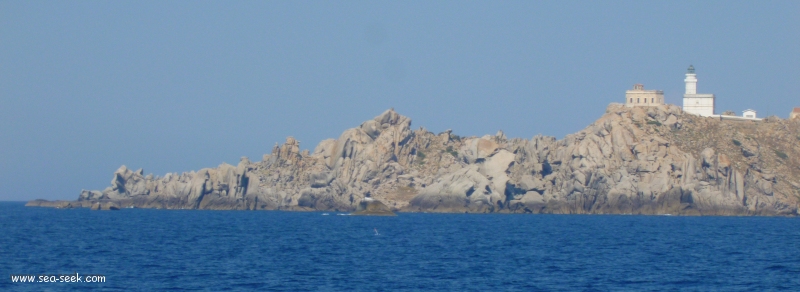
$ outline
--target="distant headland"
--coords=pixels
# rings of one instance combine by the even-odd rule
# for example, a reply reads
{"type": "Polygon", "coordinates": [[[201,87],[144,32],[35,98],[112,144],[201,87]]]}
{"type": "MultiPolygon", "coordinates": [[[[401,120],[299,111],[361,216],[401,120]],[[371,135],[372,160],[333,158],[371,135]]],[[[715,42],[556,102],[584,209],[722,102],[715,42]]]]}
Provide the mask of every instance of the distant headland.
{"type": "Polygon", "coordinates": [[[103,190],[83,190],[76,201],[29,201],[27,206],[109,209],[128,208],[327,211],[347,212],[361,210],[373,214],[389,214],[393,211],[407,212],[617,214],[732,215],[774,215],[797,216],[800,199],[800,119],[756,118],[755,114],[732,118],[713,114],[714,94],[696,94],[696,79],[690,66],[683,108],[663,103],[663,92],[637,85],[626,93],[625,104],[609,104],[605,114],[585,129],[559,140],[553,137],[536,136],[531,139],[508,138],[501,132],[481,137],[460,137],[449,130],[434,134],[423,128],[411,130],[411,119],[390,109],[333,139],[321,141],[312,152],[300,150],[300,142],[290,136],[257,163],[243,157],[237,166],[225,164],[196,171],[159,177],[123,166],[114,172],[110,186],[103,190]]]}

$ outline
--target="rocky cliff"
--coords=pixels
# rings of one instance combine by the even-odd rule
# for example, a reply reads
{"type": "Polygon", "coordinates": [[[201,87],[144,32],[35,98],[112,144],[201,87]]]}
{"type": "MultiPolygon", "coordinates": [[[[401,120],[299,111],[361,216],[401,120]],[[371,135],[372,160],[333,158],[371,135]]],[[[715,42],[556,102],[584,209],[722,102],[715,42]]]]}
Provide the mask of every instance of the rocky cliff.
{"type": "Polygon", "coordinates": [[[97,202],[112,202],[121,207],[181,209],[302,210],[354,211],[365,198],[380,200],[394,211],[435,212],[462,212],[732,215],[797,215],[800,185],[800,121],[768,119],[763,122],[718,120],[683,113],[679,107],[671,105],[647,108],[629,108],[612,103],[601,118],[583,130],[559,140],[552,137],[537,136],[530,139],[507,139],[501,131],[492,136],[462,138],[448,131],[436,134],[422,128],[412,131],[410,119],[390,110],[343,133],[336,139],[323,140],[312,152],[300,151],[299,142],[290,137],[258,163],[243,157],[237,166],[226,164],[193,172],[158,177],[121,167],[114,173],[111,186],[101,191],[82,191],[77,201],[67,202],[30,201],[29,206],[88,207],[97,202]]]}

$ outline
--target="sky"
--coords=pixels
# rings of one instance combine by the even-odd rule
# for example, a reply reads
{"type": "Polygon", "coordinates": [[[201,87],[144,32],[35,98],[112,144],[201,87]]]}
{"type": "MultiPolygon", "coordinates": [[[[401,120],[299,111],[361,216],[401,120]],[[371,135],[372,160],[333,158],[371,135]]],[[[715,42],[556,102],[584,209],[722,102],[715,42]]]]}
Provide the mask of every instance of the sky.
{"type": "Polygon", "coordinates": [[[312,150],[322,140],[335,137],[390,108],[412,119],[412,126],[437,133],[449,129],[460,136],[481,136],[503,130],[508,137],[530,138],[538,134],[561,137],[581,130],[602,115],[610,102],[624,102],[624,92],[640,82],[648,89],[664,90],[666,103],[681,105],[686,69],[691,63],[697,70],[698,93],[716,93],[716,111],[756,109],[759,116],[776,115],[785,119],[793,107],[800,107],[800,1],[12,1],[0,1],[0,201],[24,201],[38,198],[76,200],[81,190],[109,187],[114,171],[122,165],[158,175],[237,163],[243,155],[255,162],[290,135],[301,141],[301,148],[312,150]]]}

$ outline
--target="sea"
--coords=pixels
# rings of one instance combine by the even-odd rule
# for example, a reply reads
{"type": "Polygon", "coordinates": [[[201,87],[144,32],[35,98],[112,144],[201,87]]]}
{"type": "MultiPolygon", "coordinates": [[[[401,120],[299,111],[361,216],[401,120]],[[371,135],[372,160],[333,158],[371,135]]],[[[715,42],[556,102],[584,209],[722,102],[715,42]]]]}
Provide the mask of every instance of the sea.
{"type": "Polygon", "coordinates": [[[710,217],[603,215],[458,214],[400,213],[395,217],[350,216],[335,212],[230,211],[131,209],[99,211],[26,207],[20,202],[0,202],[0,268],[0,291],[541,291],[800,291],[800,218],[770,217],[710,217]],[[20,282],[20,276],[33,276],[34,282],[20,282]]]}

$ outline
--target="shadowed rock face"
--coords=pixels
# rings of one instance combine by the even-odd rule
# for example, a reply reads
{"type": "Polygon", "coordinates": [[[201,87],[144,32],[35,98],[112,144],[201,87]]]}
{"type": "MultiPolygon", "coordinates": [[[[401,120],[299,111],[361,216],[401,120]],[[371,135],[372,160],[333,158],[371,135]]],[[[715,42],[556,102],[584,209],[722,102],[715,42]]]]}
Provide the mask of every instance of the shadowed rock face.
{"type": "Polygon", "coordinates": [[[729,215],[796,215],[800,193],[800,121],[743,122],[722,121],[685,114],[675,105],[635,109],[612,103],[601,118],[583,130],[557,141],[554,137],[537,136],[530,139],[507,139],[501,131],[493,136],[461,138],[447,131],[436,135],[424,129],[411,130],[411,119],[389,110],[357,127],[345,131],[339,138],[322,141],[312,152],[300,151],[300,142],[291,137],[257,163],[243,157],[237,166],[226,164],[193,172],[156,177],[121,167],[114,173],[111,186],[101,191],[82,191],[76,202],[30,201],[28,206],[71,207],[89,207],[95,202],[112,202],[122,207],[181,209],[302,210],[353,211],[368,197],[381,201],[391,211],[549,213],[729,215]]]}
{"type": "Polygon", "coordinates": [[[381,202],[376,200],[366,199],[360,203],[355,212],[351,213],[351,215],[360,215],[383,216],[396,216],[396,214],[387,206],[381,202]]]}
{"type": "Polygon", "coordinates": [[[120,208],[113,202],[94,202],[90,208],[92,210],[119,210],[120,208]]]}

